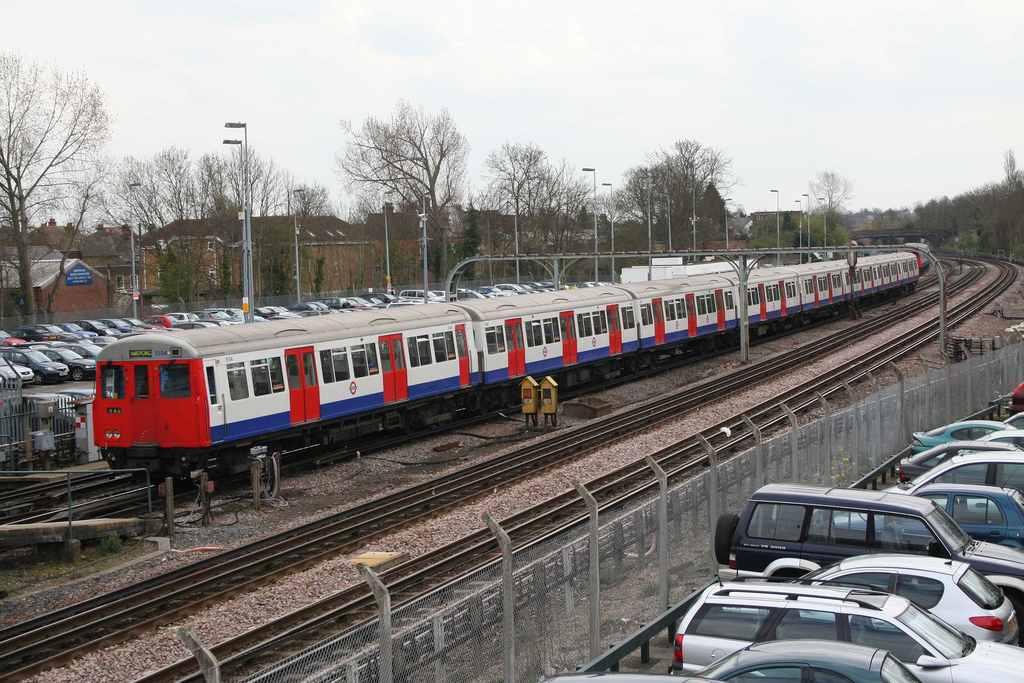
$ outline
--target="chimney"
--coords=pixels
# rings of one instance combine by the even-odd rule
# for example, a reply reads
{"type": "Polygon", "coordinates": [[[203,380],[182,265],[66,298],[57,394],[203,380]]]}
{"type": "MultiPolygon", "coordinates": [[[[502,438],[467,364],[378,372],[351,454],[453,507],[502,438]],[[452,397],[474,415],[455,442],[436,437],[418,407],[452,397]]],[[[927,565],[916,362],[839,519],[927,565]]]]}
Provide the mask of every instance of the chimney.
{"type": "Polygon", "coordinates": [[[48,227],[55,228],[57,225],[56,219],[52,218],[50,219],[49,220],[48,227]]]}

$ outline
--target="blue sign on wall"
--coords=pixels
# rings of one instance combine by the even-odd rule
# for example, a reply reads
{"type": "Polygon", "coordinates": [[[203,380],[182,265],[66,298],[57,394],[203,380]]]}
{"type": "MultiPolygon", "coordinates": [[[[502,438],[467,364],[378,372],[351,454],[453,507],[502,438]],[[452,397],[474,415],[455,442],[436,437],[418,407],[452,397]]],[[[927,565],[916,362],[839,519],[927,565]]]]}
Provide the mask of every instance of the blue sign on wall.
{"type": "Polygon", "coordinates": [[[77,285],[88,285],[93,284],[93,274],[89,269],[82,265],[78,265],[66,274],[66,285],[70,286],[77,285]]]}

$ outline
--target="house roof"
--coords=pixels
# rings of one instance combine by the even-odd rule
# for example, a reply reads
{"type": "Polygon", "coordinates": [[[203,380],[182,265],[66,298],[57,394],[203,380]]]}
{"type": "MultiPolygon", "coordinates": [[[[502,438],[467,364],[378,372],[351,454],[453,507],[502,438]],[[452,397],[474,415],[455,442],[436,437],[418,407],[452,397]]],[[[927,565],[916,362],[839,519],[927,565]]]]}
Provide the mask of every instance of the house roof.
{"type": "MultiPolygon", "coordinates": [[[[67,259],[62,270],[61,262],[59,258],[33,261],[30,268],[33,286],[39,288],[44,288],[49,286],[61,276],[66,274],[78,266],[82,266],[92,272],[93,276],[99,278],[105,278],[102,274],[80,259],[74,258],[67,259]]],[[[20,288],[21,282],[17,264],[5,261],[0,263],[0,288],[9,289],[15,289],[20,288]]]]}

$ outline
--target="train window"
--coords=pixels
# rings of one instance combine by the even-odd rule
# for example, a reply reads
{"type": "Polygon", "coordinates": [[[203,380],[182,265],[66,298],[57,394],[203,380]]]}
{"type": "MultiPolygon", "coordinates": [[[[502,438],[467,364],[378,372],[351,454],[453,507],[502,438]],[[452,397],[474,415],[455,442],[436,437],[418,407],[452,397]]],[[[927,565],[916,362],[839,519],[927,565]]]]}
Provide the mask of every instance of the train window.
{"type": "Polygon", "coordinates": [[[150,394],[148,368],[146,365],[136,365],[134,368],[134,394],[136,398],[148,398],[150,394]]]}
{"type": "Polygon", "coordinates": [[[217,396],[215,378],[214,367],[209,365],[206,369],[206,376],[209,399],[211,405],[217,405],[217,396]]]}
{"type": "MultiPolygon", "coordinates": [[[[349,379],[350,375],[349,370],[347,349],[343,347],[334,349],[321,351],[321,367],[324,383],[338,382],[349,379]]],[[[280,374],[280,360],[276,358],[271,361],[276,361],[278,365],[278,371],[280,374]]],[[[279,390],[275,386],[275,391],[279,390]]]]}
{"type": "Polygon", "coordinates": [[[759,292],[757,288],[748,288],[748,305],[756,305],[760,304],[760,297],[759,292]]]}
{"type": "Polygon", "coordinates": [[[120,366],[107,365],[102,368],[101,377],[101,384],[102,398],[107,399],[125,399],[124,369],[120,366]]]}
{"type": "Polygon", "coordinates": [[[577,339],[577,332],[575,324],[575,320],[573,316],[569,315],[561,319],[564,327],[563,332],[563,339],[569,340],[573,340],[577,339]]]}
{"type": "Polygon", "coordinates": [[[561,341],[558,324],[556,318],[550,318],[543,321],[544,339],[546,344],[553,344],[561,341]]]}
{"type": "Polygon", "coordinates": [[[272,392],[279,393],[285,391],[282,364],[280,357],[274,357],[269,359],[269,365],[272,392]]]}
{"type": "Polygon", "coordinates": [[[160,365],[159,371],[160,379],[160,397],[165,398],[191,398],[191,378],[189,365],[180,364],[160,365]]]}
{"type": "Polygon", "coordinates": [[[677,319],[682,319],[686,317],[685,301],[682,299],[675,300],[675,304],[677,319]]]}
{"type": "Polygon", "coordinates": [[[432,337],[432,343],[434,354],[434,362],[441,363],[449,360],[447,352],[443,333],[434,333],[432,337]]]}
{"type": "Polygon", "coordinates": [[[361,344],[352,347],[350,353],[352,361],[353,374],[355,378],[361,378],[378,372],[375,348],[373,344],[365,345],[361,344]]]}
{"type": "Polygon", "coordinates": [[[526,330],[526,336],[528,347],[542,346],[544,342],[543,331],[543,325],[541,321],[537,320],[525,322],[526,330]]]}
{"type": "Polygon", "coordinates": [[[641,325],[648,326],[653,324],[653,316],[651,310],[651,306],[649,303],[641,304],[641,325]]]}
{"type": "Polygon", "coordinates": [[[590,314],[579,313],[577,316],[577,328],[581,337],[586,337],[591,336],[592,329],[591,328],[590,314]]]}
{"type": "Polygon", "coordinates": [[[786,294],[786,298],[795,298],[797,294],[795,285],[791,282],[785,282],[786,294]]]}
{"type": "MultiPolygon", "coordinates": [[[[395,370],[405,370],[404,355],[404,347],[401,337],[398,337],[393,340],[394,360],[395,370]]],[[[347,369],[347,361],[346,363],[346,371],[347,369]]]]}
{"type": "Polygon", "coordinates": [[[485,332],[488,354],[505,353],[504,333],[502,326],[485,327],[485,332]]]}
{"type": "Polygon", "coordinates": [[[331,350],[320,350],[321,360],[321,369],[323,377],[322,378],[325,384],[333,383],[335,380],[333,366],[331,359],[331,350]]]}
{"type": "Polygon", "coordinates": [[[455,336],[458,355],[459,358],[466,358],[468,354],[467,349],[465,332],[461,329],[456,329],[455,336]]]}
{"type": "Polygon", "coordinates": [[[733,296],[731,291],[727,291],[723,294],[725,294],[725,301],[727,310],[733,310],[734,304],[733,296]]]}
{"type": "Polygon", "coordinates": [[[595,333],[599,326],[600,334],[606,334],[608,330],[606,315],[605,310],[600,310],[594,314],[595,333]]]}
{"type": "Polygon", "coordinates": [[[448,360],[456,360],[456,353],[454,340],[452,332],[444,332],[446,352],[448,360]]]}
{"type": "MultiPolygon", "coordinates": [[[[227,372],[229,392],[230,397],[234,401],[240,400],[248,398],[249,394],[244,362],[232,363],[227,365],[227,372]]],[[[294,356],[288,356],[289,366],[289,374],[295,359],[294,356]]]]}
{"type": "Polygon", "coordinates": [[[697,315],[707,315],[707,309],[706,296],[702,295],[696,298],[697,308],[697,315]]]}
{"type": "Polygon", "coordinates": [[[261,396],[271,394],[271,386],[269,368],[267,359],[260,359],[258,360],[250,361],[250,369],[253,392],[254,396],[261,396]]]}
{"type": "Polygon", "coordinates": [[[633,309],[630,307],[623,310],[623,329],[635,329],[635,314],[633,309]]]}
{"type": "Polygon", "coordinates": [[[409,352],[409,361],[410,367],[418,367],[420,363],[419,362],[418,347],[414,337],[410,337],[408,346],[409,352]]]}
{"type": "Polygon", "coordinates": [[[286,362],[288,381],[288,386],[290,390],[296,390],[301,388],[300,372],[298,360],[297,356],[293,354],[288,354],[286,357],[286,362]]]}
{"type": "Polygon", "coordinates": [[[419,358],[419,362],[421,366],[432,364],[430,345],[430,339],[429,335],[422,335],[414,338],[414,341],[417,347],[417,353],[419,358]]]}
{"type": "Polygon", "coordinates": [[[388,373],[392,371],[391,360],[391,350],[389,341],[385,339],[379,340],[380,357],[382,368],[385,373],[388,373]]]}
{"type": "Polygon", "coordinates": [[[665,312],[667,321],[672,321],[676,319],[676,309],[674,301],[666,301],[665,304],[665,312]]]}

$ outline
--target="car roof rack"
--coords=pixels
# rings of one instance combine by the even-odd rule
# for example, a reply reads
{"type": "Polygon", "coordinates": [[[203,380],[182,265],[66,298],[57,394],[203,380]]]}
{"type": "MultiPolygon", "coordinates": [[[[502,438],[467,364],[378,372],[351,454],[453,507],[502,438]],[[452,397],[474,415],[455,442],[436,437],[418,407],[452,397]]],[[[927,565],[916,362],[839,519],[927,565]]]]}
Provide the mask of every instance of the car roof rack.
{"type": "MultiPolygon", "coordinates": [[[[864,608],[880,611],[881,607],[877,602],[878,597],[892,598],[892,594],[851,588],[844,594],[834,595],[812,592],[772,590],[772,588],[785,588],[788,584],[765,584],[759,589],[751,584],[751,586],[736,586],[724,585],[714,589],[713,596],[730,596],[734,593],[758,594],[783,598],[787,600],[796,600],[802,598],[818,598],[852,603],[864,608]]],[[[843,588],[836,586],[813,586],[830,591],[842,591],[843,588]]]]}

